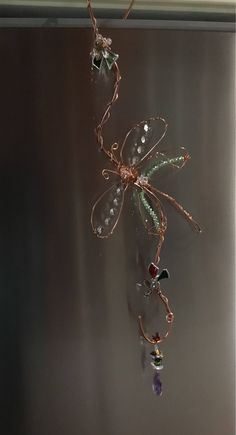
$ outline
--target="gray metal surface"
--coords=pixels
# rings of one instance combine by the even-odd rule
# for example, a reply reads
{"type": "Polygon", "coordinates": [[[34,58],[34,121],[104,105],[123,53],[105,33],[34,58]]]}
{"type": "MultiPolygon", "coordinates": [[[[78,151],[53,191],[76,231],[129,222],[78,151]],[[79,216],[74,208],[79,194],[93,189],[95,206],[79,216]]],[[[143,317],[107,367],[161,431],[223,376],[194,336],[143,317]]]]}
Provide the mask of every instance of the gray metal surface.
{"type": "MultiPolygon", "coordinates": [[[[216,21],[210,21],[202,16],[198,21],[192,16],[192,20],[175,19],[171,19],[167,17],[163,19],[136,19],[134,20],[130,19],[126,21],[118,19],[99,19],[99,26],[107,28],[138,29],[156,29],[179,30],[190,30],[231,32],[235,31],[235,24],[233,16],[230,20],[220,20],[220,17],[216,17],[216,21]]],[[[90,28],[90,20],[85,18],[60,18],[52,16],[48,18],[0,18],[0,27],[15,28],[25,28],[50,27],[65,28],[69,27],[82,28],[90,28]]]]}
{"type": "MultiPolygon", "coordinates": [[[[149,261],[153,247],[140,231],[138,217],[131,212],[129,197],[117,230],[111,240],[101,241],[93,235],[90,226],[90,212],[93,202],[107,185],[99,173],[106,164],[96,145],[93,130],[101,100],[91,79],[88,54],[91,47],[90,29],[1,29],[0,34],[1,68],[0,72],[1,118],[0,140],[1,208],[0,229],[1,271],[0,275],[1,313],[1,416],[0,427],[3,435],[171,435],[234,435],[234,429],[234,165],[235,154],[234,119],[234,35],[230,33],[158,30],[113,29],[105,32],[114,40],[114,48],[120,55],[121,82],[120,97],[106,132],[107,143],[120,139],[134,123],[146,117],[158,114],[165,116],[169,124],[168,140],[170,144],[185,146],[193,157],[181,172],[160,181],[161,188],[174,196],[190,211],[205,230],[201,236],[194,235],[186,223],[172,210],[167,208],[169,228],[162,254],[162,266],[170,268],[171,278],[165,286],[176,316],[173,333],[164,346],[165,366],[162,376],[164,391],[162,398],[155,397],[151,391],[152,369],[142,370],[141,357],[143,350],[139,344],[136,316],[140,302],[137,298],[135,284],[140,277],[140,269],[136,262],[137,253],[149,261]]],[[[150,327],[157,329],[162,317],[161,306],[156,317],[151,316],[150,327]]]]}

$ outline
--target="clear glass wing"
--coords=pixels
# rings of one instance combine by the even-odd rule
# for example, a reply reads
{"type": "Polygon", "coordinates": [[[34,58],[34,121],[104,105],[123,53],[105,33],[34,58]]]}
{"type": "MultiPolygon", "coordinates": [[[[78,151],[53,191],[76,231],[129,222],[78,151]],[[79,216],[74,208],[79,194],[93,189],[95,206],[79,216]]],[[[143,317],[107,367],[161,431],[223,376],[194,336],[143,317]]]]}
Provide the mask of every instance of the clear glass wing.
{"type": "Polygon", "coordinates": [[[120,157],[121,161],[124,165],[131,166],[135,167],[140,165],[144,160],[152,155],[158,145],[164,137],[166,133],[168,125],[164,118],[158,117],[154,118],[150,118],[141,122],[133,127],[127,134],[122,145],[120,153],[120,157]]]}
{"type": "Polygon", "coordinates": [[[142,175],[146,177],[150,180],[154,175],[161,176],[167,174],[175,170],[180,170],[186,164],[190,157],[188,153],[185,148],[180,148],[176,150],[159,151],[151,158],[147,160],[146,165],[142,169],[142,175]]]}
{"type": "Polygon", "coordinates": [[[124,194],[126,189],[124,185],[120,182],[111,186],[108,190],[103,193],[95,203],[92,209],[91,218],[91,222],[92,228],[94,232],[98,237],[102,238],[106,238],[110,236],[113,232],[117,224],[122,210],[124,199],[124,194]]]}
{"type": "Polygon", "coordinates": [[[149,190],[155,195],[169,203],[176,211],[186,219],[195,231],[199,233],[202,231],[199,225],[193,218],[190,213],[183,208],[174,198],[160,190],[154,187],[152,180],[154,176],[159,176],[168,175],[175,170],[180,170],[186,163],[190,158],[189,154],[184,148],[180,148],[176,153],[172,152],[164,153],[158,151],[153,158],[148,160],[144,168],[142,168],[142,172],[141,176],[149,183],[149,190]]]}

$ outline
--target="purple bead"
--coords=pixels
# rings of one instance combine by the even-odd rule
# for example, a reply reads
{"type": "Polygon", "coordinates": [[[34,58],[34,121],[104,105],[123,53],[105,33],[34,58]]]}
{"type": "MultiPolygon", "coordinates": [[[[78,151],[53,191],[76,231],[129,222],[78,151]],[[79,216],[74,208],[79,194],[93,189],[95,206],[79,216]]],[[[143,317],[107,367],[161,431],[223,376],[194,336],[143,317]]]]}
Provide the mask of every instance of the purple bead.
{"type": "Polygon", "coordinates": [[[161,396],[162,394],[162,384],[160,378],[160,373],[156,371],[155,372],[153,378],[153,383],[152,385],[153,391],[156,395],[161,396]]]}

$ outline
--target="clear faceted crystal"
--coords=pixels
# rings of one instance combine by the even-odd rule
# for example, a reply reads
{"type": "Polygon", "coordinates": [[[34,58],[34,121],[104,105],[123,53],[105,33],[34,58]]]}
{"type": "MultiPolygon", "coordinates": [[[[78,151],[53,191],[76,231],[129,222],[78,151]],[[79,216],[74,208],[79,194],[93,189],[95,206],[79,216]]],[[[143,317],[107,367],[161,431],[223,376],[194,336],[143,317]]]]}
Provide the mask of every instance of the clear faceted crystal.
{"type": "Polygon", "coordinates": [[[106,50],[104,50],[103,53],[104,58],[107,59],[109,56],[109,52],[106,50]]]}
{"type": "Polygon", "coordinates": [[[156,370],[159,371],[161,371],[163,368],[163,364],[158,365],[156,364],[154,363],[156,362],[151,362],[152,367],[156,370]]]}
{"type": "Polygon", "coordinates": [[[157,372],[154,373],[152,388],[153,388],[153,391],[156,395],[161,396],[162,394],[162,385],[160,377],[160,374],[157,372]]]}

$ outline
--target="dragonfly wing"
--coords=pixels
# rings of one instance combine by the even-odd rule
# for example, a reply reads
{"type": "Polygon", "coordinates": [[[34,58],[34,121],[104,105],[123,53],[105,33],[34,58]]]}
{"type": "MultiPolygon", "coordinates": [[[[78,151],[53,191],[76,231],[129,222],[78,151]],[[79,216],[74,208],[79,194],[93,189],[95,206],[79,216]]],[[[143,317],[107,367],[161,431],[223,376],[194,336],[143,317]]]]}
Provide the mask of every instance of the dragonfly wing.
{"type": "Polygon", "coordinates": [[[181,205],[172,197],[166,193],[163,192],[151,186],[152,192],[156,197],[156,194],[160,196],[168,202],[179,214],[183,216],[186,220],[198,234],[202,232],[202,230],[200,226],[193,218],[190,213],[185,210],[182,205],[181,205]]]}
{"type": "Polygon", "coordinates": [[[114,184],[107,190],[103,193],[95,203],[92,209],[91,218],[91,222],[92,228],[94,232],[98,237],[102,238],[106,238],[110,236],[113,232],[117,224],[122,210],[124,199],[124,195],[126,188],[121,182],[114,184]]]}
{"type": "Polygon", "coordinates": [[[135,197],[138,207],[142,221],[148,233],[157,236],[162,235],[165,233],[167,226],[167,221],[165,212],[163,207],[159,199],[154,195],[146,189],[141,189],[137,187],[135,190],[135,197]]]}
{"type": "Polygon", "coordinates": [[[171,152],[164,152],[158,151],[152,159],[149,159],[141,174],[145,176],[149,179],[155,175],[163,175],[170,172],[175,170],[179,170],[186,164],[190,157],[188,153],[185,148],[180,148],[176,150],[171,152]]]}
{"type": "Polygon", "coordinates": [[[152,155],[158,145],[164,137],[166,133],[168,125],[164,118],[157,117],[155,118],[150,118],[141,122],[133,127],[127,134],[122,145],[120,153],[120,158],[122,163],[128,166],[137,166],[141,164],[147,157],[152,155]]]}

